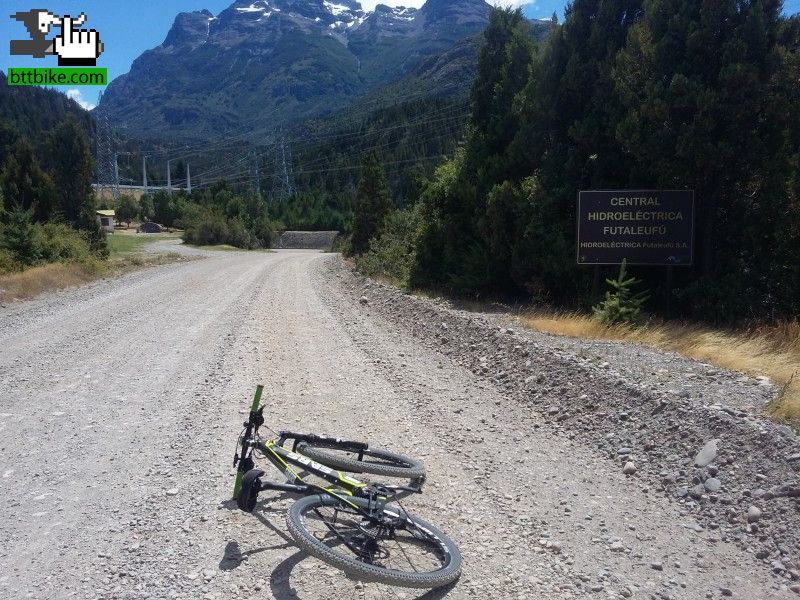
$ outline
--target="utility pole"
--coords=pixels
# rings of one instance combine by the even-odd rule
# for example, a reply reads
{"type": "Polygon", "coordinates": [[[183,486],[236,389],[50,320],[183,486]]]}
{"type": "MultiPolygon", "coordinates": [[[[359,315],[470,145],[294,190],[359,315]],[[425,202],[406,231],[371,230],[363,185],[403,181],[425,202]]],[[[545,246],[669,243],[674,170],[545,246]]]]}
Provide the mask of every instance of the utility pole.
{"type": "Polygon", "coordinates": [[[186,166],[187,180],[187,193],[191,194],[192,189],[191,182],[190,168],[190,164],[187,162],[186,166]]]}
{"type": "Polygon", "coordinates": [[[169,195],[172,195],[171,173],[171,160],[167,160],[167,186],[169,195]]]}
{"type": "Polygon", "coordinates": [[[147,179],[146,160],[147,156],[143,154],[142,159],[142,177],[144,194],[148,194],[148,183],[147,179]]]}

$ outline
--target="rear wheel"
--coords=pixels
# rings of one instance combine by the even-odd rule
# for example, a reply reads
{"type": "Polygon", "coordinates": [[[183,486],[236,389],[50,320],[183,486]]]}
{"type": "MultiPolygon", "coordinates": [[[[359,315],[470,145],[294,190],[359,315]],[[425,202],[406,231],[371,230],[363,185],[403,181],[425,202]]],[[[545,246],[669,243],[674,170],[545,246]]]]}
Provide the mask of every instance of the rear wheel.
{"type": "Polygon", "coordinates": [[[298,545],[312,555],[359,580],[411,588],[430,589],[445,586],[457,580],[461,571],[461,556],[456,546],[447,536],[432,525],[396,506],[386,505],[381,509],[375,509],[376,504],[361,498],[347,498],[347,502],[327,495],[315,495],[300,499],[291,507],[287,516],[287,526],[298,545]],[[352,503],[364,511],[373,510],[368,517],[346,503],[352,503]]]}
{"type": "Polygon", "coordinates": [[[421,479],[425,477],[425,468],[423,463],[415,459],[381,449],[370,448],[361,452],[361,459],[359,459],[359,452],[342,448],[337,448],[317,446],[307,442],[300,442],[297,447],[298,452],[320,463],[339,470],[355,473],[364,473],[388,477],[415,479],[421,479]]]}

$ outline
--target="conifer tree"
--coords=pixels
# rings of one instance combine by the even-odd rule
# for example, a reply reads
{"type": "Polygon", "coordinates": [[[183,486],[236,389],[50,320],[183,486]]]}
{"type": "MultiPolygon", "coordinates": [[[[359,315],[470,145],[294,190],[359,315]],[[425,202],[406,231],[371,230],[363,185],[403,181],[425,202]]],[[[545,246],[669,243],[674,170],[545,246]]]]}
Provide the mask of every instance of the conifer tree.
{"type": "Polygon", "coordinates": [[[364,160],[361,177],[357,191],[355,212],[350,243],[350,252],[355,255],[362,254],[367,251],[370,239],[378,235],[382,227],[386,217],[394,207],[384,170],[377,152],[373,150],[368,153],[364,160]]]}
{"type": "Polygon", "coordinates": [[[94,219],[94,199],[91,184],[93,179],[94,163],[87,137],[74,118],[70,117],[61,123],[50,133],[47,145],[47,164],[50,168],[55,186],[60,212],[64,219],[75,228],[81,228],[94,219]]]}

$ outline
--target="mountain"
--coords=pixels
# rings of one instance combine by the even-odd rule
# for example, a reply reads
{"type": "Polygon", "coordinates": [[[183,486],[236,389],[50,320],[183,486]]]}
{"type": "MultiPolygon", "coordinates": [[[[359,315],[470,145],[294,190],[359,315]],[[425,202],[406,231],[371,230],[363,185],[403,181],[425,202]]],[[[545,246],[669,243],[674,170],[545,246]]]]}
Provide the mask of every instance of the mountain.
{"type": "Polygon", "coordinates": [[[425,59],[437,55],[485,27],[491,7],[483,0],[430,0],[419,9],[378,5],[373,12],[365,12],[355,0],[238,0],[216,16],[207,10],[179,14],[162,44],[136,58],[129,73],[114,80],[104,93],[100,108],[107,111],[114,126],[123,133],[139,137],[162,138],[166,133],[174,137],[202,139],[249,129],[269,131],[308,119],[336,112],[367,92],[400,79],[425,59]]]}
{"type": "Polygon", "coordinates": [[[20,135],[32,140],[37,147],[44,139],[47,133],[69,117],[74,118],[78,125],[90,138],[93,134],[91,115],[72,99],[57,90],[39,87],[9,86],[6,74],[0,71],[0,164],[4,162],[6,152],[20,135]]]}

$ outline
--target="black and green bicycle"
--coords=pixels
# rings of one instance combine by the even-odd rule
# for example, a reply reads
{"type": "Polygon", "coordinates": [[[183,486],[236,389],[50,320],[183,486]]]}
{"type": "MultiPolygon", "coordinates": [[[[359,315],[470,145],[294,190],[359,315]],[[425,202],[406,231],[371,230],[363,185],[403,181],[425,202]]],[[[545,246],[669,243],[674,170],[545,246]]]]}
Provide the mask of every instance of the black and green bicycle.
{"type": "Polygon", "coordinates": [[[322,436],[282,431],[275,440],[262,440],[257,432],[264,423],[263,408],[260,404],[263,387],[258,386],[243,433],[238,438],[234,464],[237,469],[234,497],[242,511],[251,512],[255,509],[259,492],[268,490],[300,495],[300,499],[291,506],[287,515],[287,527],[299,546],[312,555],[362,581],[425,589],[445,586],[457,580],[461,571],[461,556],[455,544],[439,529],[405,510],[400,504],[400,498],[421,491],[425,474],[422,462],[387,451],[371,448],[366,443],[322,436]],[[352,477],[347,473],[369,473],[386,477],[407,477],[410,485],[367,484],[352,477]],[[285,482],[263,480],[265,472],[256,468],[254,459],[265,459],[284,474],[285,482]],[[313,483],[312,477],[326,483],[313,483]]]}

